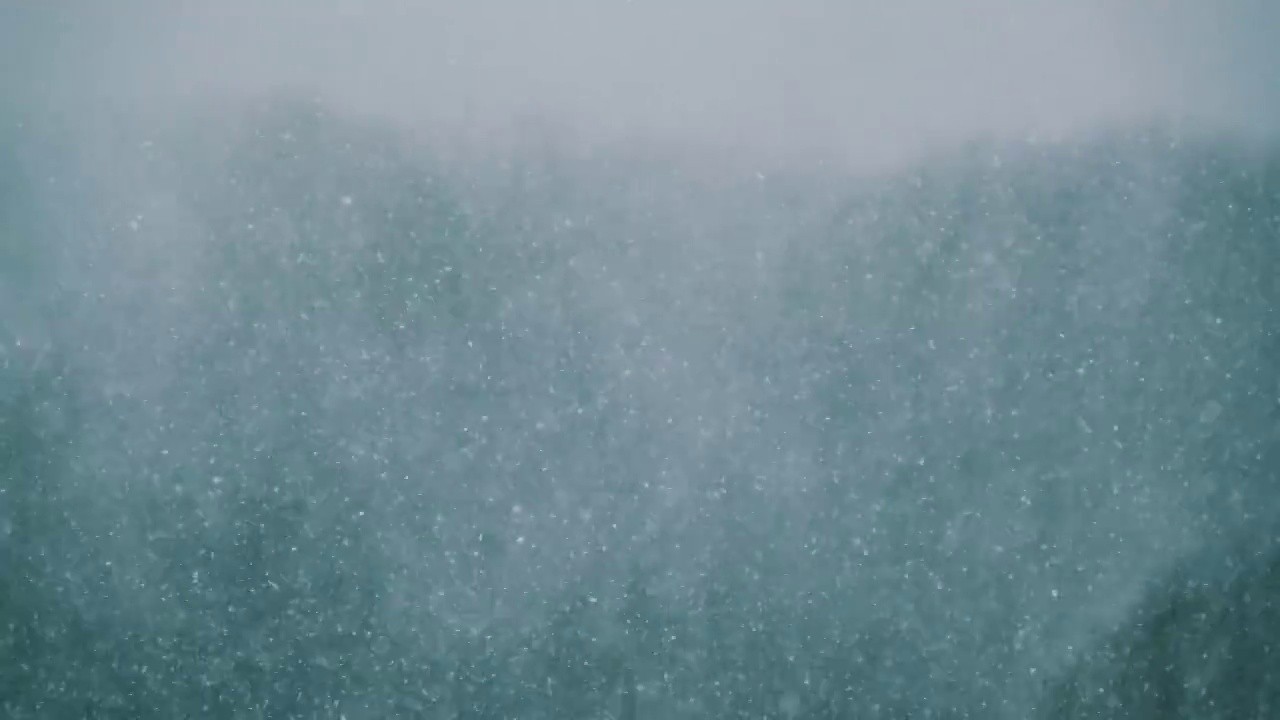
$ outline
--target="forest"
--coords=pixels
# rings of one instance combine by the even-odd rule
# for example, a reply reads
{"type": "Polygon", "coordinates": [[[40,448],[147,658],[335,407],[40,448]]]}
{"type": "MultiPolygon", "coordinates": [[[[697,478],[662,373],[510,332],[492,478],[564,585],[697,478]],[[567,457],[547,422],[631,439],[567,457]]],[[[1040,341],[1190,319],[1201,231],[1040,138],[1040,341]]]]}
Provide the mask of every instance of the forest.
{"type": "Polygon", "coordinates": [[[974,143],[871,178],[814,168],[746,169],[643,146],[572,151],[534,132],[509,156],[449,154],[373,120],[345,116],[311,100],[275,97],[214,118],[195,114],[158,135],[122,138],[108,166],[75,155],[56,124],[6,128],[0,151],[0,716],[8,718],[417,718],[498,719],[1267,717],[1280,711],[1276,470],[1280,467],[1280,152],[1170,126],[1123,127],[1053,142],[974,143]]]}

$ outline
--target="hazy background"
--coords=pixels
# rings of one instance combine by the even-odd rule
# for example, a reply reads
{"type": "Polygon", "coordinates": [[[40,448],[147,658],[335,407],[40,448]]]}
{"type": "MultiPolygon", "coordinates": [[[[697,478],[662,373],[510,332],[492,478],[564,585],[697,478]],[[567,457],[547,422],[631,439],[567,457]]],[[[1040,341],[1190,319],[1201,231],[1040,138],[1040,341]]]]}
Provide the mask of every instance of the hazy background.
{"type": "Polygon", "coordinates": [[[482,0],[475,2],[154,2],[129,1],[109,4],[5,3],[5,76],[50,102],[102,102],[158,113],[185,100],[257,93],[285,86],[316,93],[351,111],[382,115],[417,128],[447,128],[484,136],[532,116],[566,124],[589,139],[639,133],[859,164],[889,160],[934,144],[987,135],[1052,134],[1112,121],[1171,117],[1253,129],[1267,128],[1276,116],[1275,58],[1270,30],[1280,22],[1279,11],[1263,0],[1207,4],[1175,1],[1145,3],[980,1],[967,3],[769,2],[567,1],[550,5],[482,0]]]}

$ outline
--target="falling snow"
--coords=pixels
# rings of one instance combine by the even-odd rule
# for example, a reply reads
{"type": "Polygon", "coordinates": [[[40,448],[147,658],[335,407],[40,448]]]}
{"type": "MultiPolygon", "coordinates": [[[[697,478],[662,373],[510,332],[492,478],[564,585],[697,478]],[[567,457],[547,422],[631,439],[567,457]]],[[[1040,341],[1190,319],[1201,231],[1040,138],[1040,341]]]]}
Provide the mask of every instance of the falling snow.
{"type": "MultiPolygon", "coordinates": [[[[0,718],[416,718],[472,720],[1214,717],[1280,717],[1276,467],[1280,467],[1280,147],[1237,129],[1107,120],[1029,140],[1005,128],[920,139],[920,153],[872,167],[754,144],[749,113],[714,133],[628,132],[588,142],[563,118],[522,115],[503,131],[434,132],[425,85],[391,111],[333,60],[244,101],[232,82],[184,85],[182,112],[149,106],[161,89],[64,93],[23,81],[0,113],[0,718]],[[311,71],[338,74],[331,94],[300,91],[311,71]],[[747,143],[727,157],[712,139],[747,143]]],[[[401,62],[382,81],[474,84],[488,68],[460,41],[424,43],[434,64],[401,62]]],[[[347,2],[335,22],[372,49],[382,37],[360,35],[375,10],[347,2]]],[[[12,13],[62,38],[75,22],[35,5],[12,13]]],[[[51,87],[85,61],[72,41],[43,39],[69,56],[47,64],[51,87]]],[[[907,126],[926,129],[952,115],[942,100],[907,126]]],[[[323,29],[302,22],[275,58],[323,29]]],[[[659,91],[622,74],[608,92],[659,91]]],[[[849,60],[817,49],[799,67],[849,60]]],[[[606,105],[612,96],[597,86],[572,96],[606,105]]],[[[677,128],[685,105],[655,98],[677,128]]]]}

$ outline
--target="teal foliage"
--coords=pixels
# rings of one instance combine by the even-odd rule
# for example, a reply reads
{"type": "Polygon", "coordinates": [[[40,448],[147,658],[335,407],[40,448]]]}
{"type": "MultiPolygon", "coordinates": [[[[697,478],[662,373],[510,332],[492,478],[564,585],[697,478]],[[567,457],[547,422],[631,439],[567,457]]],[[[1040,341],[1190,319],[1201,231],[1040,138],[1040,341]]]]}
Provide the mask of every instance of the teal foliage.
{"type": "Polygon", "coordinates": [[[1245,156],[1225,140],[1183,140],[1167,130],[1117,131],[1063,145],[979,145],[884,178],[842,179],[796,172],[738,178],[625,152],[584,156],[529,153],[459,167],[391,129],[336,116],[315,103],[278,99],[252,108],[229,127],[201,123],[153,140],[173,225],[129,230],[124,200],[104,190],[52,191],[38,180],[50,164],[65,178],[75,165],[27,135],[0,153],[0,298],[28,297],[0,311],[0,707],[11,717],[272,717],[639,718],[1077,717],[1119,706],[1135,717],[1241,716],[1270,706],[1271,562],[1246,560],[1224,585],[1188,547],[1222,548],[1245,527],[1255,540],[1274,528],[1275,494],[1280,154],[1245,156]],[[18,342],[17,326],[43,318],[41,342],[18,342]]]}

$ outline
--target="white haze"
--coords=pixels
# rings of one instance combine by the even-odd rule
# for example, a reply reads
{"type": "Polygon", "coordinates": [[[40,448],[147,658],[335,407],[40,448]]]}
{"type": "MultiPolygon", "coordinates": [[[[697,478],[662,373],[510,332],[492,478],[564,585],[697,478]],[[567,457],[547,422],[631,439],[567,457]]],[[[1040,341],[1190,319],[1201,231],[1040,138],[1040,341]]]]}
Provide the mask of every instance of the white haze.
{"type": "Polygon", "coordinates": [[[344,109],[388,117],[410,128],[487,139],[533,117],[572,129],[578,141],[651,134],[787,158],[837,160],[863,166],[901,159],[926,148],[982,136],[1050,136],[1117,121],[1172,119],[1256,130],[1275,116],[1276,81],[1267,28],[1280,26],[1280,12],[1259,3],[986,1],[962,3],[807,0],[718,2],[667,0],[564,0],[556,3],[332,0],[261,2],[133,2],[51,3],[9,8],[8,73],[55,102],[91,98],[144,113],[165,113],[182,101],[242,97],[285,88],[315,94],[344,109]]]}

